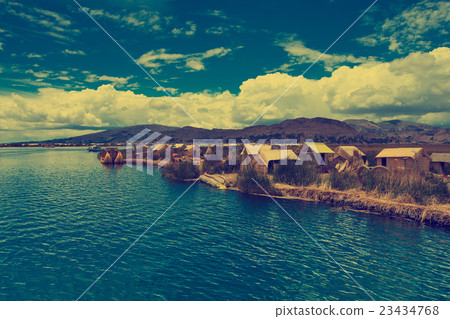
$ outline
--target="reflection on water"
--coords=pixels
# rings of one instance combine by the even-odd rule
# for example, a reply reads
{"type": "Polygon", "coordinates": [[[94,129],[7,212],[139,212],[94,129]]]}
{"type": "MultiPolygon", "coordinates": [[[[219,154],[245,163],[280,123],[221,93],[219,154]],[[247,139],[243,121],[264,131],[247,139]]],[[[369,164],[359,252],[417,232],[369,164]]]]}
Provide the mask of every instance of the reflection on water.
{"type": "MultiPolygon", "coordinates": [[[[270,199],[214,189],[202,184],[195,184],[110,271],[84,296],[82,300],[368,300],[367,296],[270,199]]],[[[0,223],[0,300],[74,300],[190,185],[165,181],[155,169],[153,177],[129,167],[109,167],[100,165],[96,155],[83,149],[57,149],[0,149],[0,200],[2,204],[0,223]]],[[[410,221],[348,211],[337,211],[326,206],[289,200],[280,200],[281,205],[372,295],[378,300],[448,300],[450,296],[449,255],[450,234],[441,229],[424,227],[410,221]]]]}
{"type": "Polygon", "coordinates": [[[110,171],[115,170],[117,171],[122,169],[124,165],[125,164],[117,164],[113,165],[102,165],[102,166],[106,171],[110,171]]]}

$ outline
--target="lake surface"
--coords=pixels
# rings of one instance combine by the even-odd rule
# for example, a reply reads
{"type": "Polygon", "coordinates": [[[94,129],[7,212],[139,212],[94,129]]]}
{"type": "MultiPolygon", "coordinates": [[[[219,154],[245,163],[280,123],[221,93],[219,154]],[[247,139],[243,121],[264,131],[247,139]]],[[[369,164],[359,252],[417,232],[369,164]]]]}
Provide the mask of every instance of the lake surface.
{"type": "MultiPolygon", "coordinates": [[[[197,182],[80,300],[369,300],[368,296],[270,199],[216,189],[197,182]]],[[[0,149],[0,300],[76,300],[113,261],[153,223],[190,184],[169,182],[155,170],[154,176],[126,167],[109,169],[101,165],[94,154],[82,149],[7,149],[0,149]]],[[[423,226],[411,221],[350,211],[343,212],[327,206],[290,200],[278,201],[296,220],[314,238],[377,300],[450,300],[450,233],[442,229],[423,226]]]]}

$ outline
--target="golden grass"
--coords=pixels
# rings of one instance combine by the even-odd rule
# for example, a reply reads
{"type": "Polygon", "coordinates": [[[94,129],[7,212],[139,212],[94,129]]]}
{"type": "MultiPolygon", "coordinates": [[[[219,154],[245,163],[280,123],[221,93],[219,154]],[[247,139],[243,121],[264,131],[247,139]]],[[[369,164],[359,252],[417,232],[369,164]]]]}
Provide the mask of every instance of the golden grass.
{"type": "Polygon", "coordinates": [[[414,220],[429,225],[436,225],[450,228],[450,204],[421,205],[413,203],[400,202],[401,198],[397,198],[393,200],[387,196],[378,197],[370,196],[378,193],[367,193],[363,191],[354,189],[344,191],[315,187],[310,187],[292,186],[284,184],[275,184],[285,197],[326,203],[335,206],[346,206],[358,210],[362,210],[379,213],[386,216],[401,217],[414,220]]]}

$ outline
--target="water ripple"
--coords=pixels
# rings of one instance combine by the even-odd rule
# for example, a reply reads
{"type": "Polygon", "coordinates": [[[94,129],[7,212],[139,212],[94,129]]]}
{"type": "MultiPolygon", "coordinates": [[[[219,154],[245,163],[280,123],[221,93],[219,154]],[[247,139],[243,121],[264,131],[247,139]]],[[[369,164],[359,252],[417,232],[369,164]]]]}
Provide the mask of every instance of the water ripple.
{"type": "MultiPolygon", "coordinates": [[[[367,300],[368,296],[282,211],[269,199],[214,189],[197,183],[150,230],[83,298],[87,300],[367,300]]],[[[99,164],[95,156],[81,149],[0,149],[0,199],[2,206],[0,225],[0,300],[75,300],[189,185],[170,182],[160,177],[157,171],[151,176],[127,167],[106,169],[99,164]]],[[[376,300],[448,300],[450,296],[449,254],[450,234],[441,229],[424,227],[410,221],[354,212],[340,212],[318,204],[280,199],[281,204],[376,300]]]]}

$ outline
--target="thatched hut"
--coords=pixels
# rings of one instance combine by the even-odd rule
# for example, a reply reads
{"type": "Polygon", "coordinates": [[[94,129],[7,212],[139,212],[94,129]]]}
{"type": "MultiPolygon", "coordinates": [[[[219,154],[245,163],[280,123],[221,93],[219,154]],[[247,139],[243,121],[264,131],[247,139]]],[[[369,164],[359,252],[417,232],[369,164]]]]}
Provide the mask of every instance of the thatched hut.
{"type": "Polygon", "coordinates": [[[350,162],[353,158],[356,154],[356,156],[361,158],[366,165],[367,163],[367,157],[365,153],[364,153],[356,147],[354,146],[339,146],[334,149],[334,153],[331,157],[331,160],[333,163],[338,162],[345,162],[346,160],[350,162]]]}
{"type": "MultiPolygon", "coordinates": [[[[329,165],[331,161],[334,151],[330,149],[327,145],[323,143],[305,142],[305,144],[307,147],[307,154],[308,154],[312,155],[314,159],[315,158],[313,153],[318,154],[322,159],[325,164],[325,165],[329,165]]],[[[295,149],[295,154],[299,154],[304,146],[302,145],[298,146],[296,150],[295,149]]]]}
{"type": "Polygon", "coordinates": [[[402,169],[409,169],[421,171],[429,171],[430,163],[432,158],[421,148],[386,148],[381,151],[376,157],[377,165],[386,167],[393,170],[402,169]]]}
{"type": "Polygon", "coordinates": [[[122,152],[117,149],[119,148],[107,148],[102,152],[98,154],[101,163],[105,165],[117,165],[125,163],[124,158],[122,152]]]}
{"type": "Polygon", "coordinates": [[[113,160],[110,154],[108,153],[110,152],[105,151],[104,155],[101,156],[100,161],[102,164],[107,165],[111,165],[113,164],[113,160]]]}
{"type": "Polygon", "coordinates": [[[297,160],[297,157],[293,151],[289,149],[290,150],[285,151],[278,149],[272,149],[270,145],[263,144],[259,149],[257,153],[246,145],[245,144],[241,154],[243,162],[247,156],[250,156],[250,163],[247,165],[241,162],[241,168],[245,168],[246,166],[254,168],[258,172],[264,174],[269,174],[274,172],[283,161],[293,161],[297,160]],[[255,158],[259,155],[259,161],[255,158]]]}
{"type": "Polygon", "coordinates": [[[193,145],[187,145],[183,152],[185,157],[192,158],[193,158],[193,153],[194,149],[193,145]]]}
{"type": "Polygon", "coordinates": [[[125,161],[123,155],[121,151],[118,151],[116,158],[114,159],[114,163],[115,165],[120,164],[124,164],[125,161]]]}
{"type": "Polygon", "coordinates": [[[152,147],[153,154],[153,158],[154,160],[163,159],[165,158],[165,153],[169,145],[165,144],[159,144],[157,145],[152,147]]]}
{"type": "Polygon", "coordinates": [[[301,144],[296,144],[297,143],[293,144],[273,144],[272,143],[271,148],[275,150],[284,149],[289,149],[295,152],[300,146],[301,148],[301,144]]]}
{"type": "Polygon", "coordinates": [[[450,153],[434,153],[430,155],[431,159],[431,168],[436,172],[440,174],[443,174],[448,175],[450,172],[450,153]]]}
{"type": "Polygon", "coordinates": [[[207,149],[204,154],[205,155],[210,155],[210,154],[212,155],[216,154],[217,147],[215,146],[217,145],[208,145],[207,149]]]}
{"type": "Polygon", "coordinates": [[[172,151],[172,153],[176,153],[181,154],[186,149],[186,145],[182,143],[179,143],[171,145],[172,151]]]}

